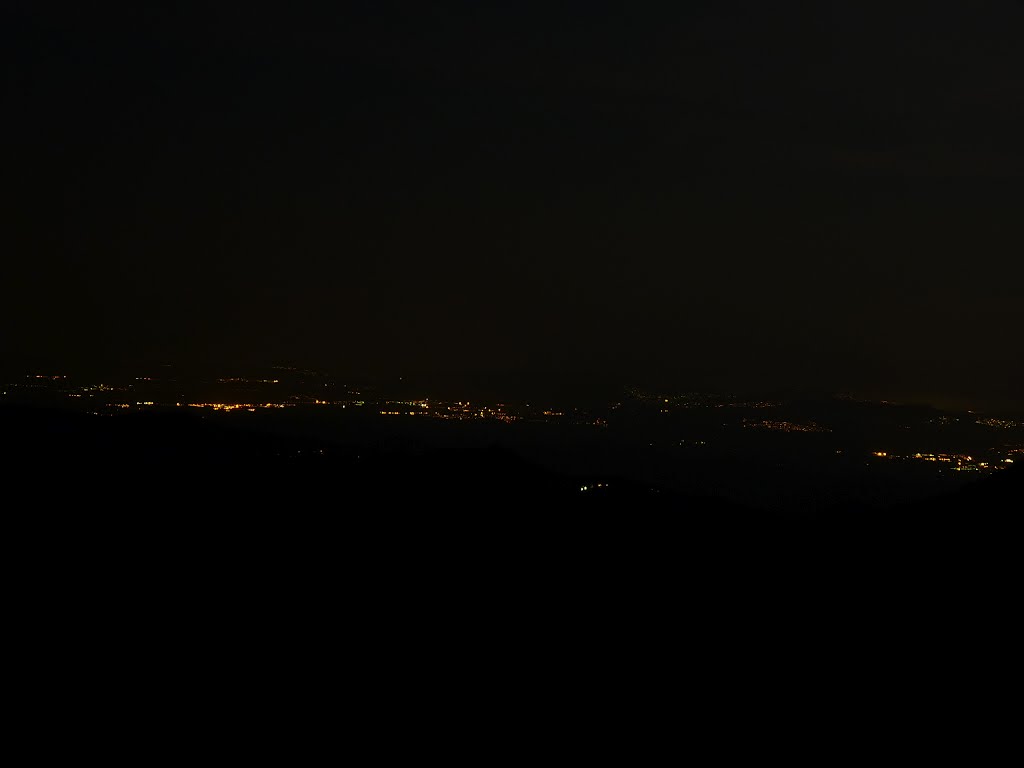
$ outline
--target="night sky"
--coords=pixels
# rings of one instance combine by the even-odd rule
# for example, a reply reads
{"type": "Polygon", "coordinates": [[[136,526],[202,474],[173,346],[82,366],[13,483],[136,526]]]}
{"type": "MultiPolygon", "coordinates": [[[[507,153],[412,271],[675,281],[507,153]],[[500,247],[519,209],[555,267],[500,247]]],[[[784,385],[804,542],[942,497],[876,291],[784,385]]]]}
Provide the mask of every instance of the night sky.
{"type": "Polygon", "coordinates": [[[1022,221],[1024,209],[1024,4],[1007,0],[849,0],[673,3],[527,2],[136,3],[126,7],[5,0],[0,15],[3,103],[0,350],[8,367],[302,364],[358,375],[653,381],[699,386],[852,388],[897,397],[1002,404],[1024,401],[1022,221]]]}

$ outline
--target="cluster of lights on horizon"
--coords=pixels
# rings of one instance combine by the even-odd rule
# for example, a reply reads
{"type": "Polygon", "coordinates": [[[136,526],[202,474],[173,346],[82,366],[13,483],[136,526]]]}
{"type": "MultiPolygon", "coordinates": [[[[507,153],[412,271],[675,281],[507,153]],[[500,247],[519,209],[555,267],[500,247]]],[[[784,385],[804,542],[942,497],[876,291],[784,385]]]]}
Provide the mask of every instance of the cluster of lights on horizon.
{"type": "Polygon", "coordinates": [[[813,422],[801,423],[797,423],[785,421],[761,420],[753,420],[743,419],[743,428],[759,429],[792,433],[827,433],[832,431],[830,428],[824,427],[813,422]]]}
{"type": "MultiPolygon", "coordinates": [[[[1007,465],[1015,463],[1011,457],[988,461],[977,460],[973,455],[949,453],[926,453],[918,452],[911,454],[897,454],[884,451],[876,451],[871,454],[878,458],[901,461],[931,462],[946,465],[953,471],[986,471],[1003,469],[1007,465]]],[[[1011,449],[1010,454],[1016,452],[1011,449]]]]}

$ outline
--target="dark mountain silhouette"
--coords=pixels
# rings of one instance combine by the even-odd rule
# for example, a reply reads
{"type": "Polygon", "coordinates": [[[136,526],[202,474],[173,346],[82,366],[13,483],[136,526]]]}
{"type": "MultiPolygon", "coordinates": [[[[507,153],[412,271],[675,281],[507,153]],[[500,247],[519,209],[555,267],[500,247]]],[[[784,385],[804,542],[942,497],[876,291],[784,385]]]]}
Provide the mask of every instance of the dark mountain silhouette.
{"type": "Polygon", "coordinates": [[[847,546],[883,548],[909,537],[944,537],[952,546],[958,539],[989,536],[1002,542],[1015,523],[1024,466],[1015,466],[949,495],[889,510],[849,509],[811,517],[758,511],[717,499],[685,496],[620,478],[584,478],[561,475],[531,463],[498,444],[453,444],[442,448],[390,445],[364,437],[350,444],[229,427],[193,414],[161,413],[106,418],[50,409],[7,408],[0,410],[3,433],[3,458],[10,500],[8,520],[80,528],[109,525],[137,530],[160,527],[199,540],[221,529],[239,532],[264,525],[308,539],[308,546],[323,546],[325,534],[360,531],[400,537],[410,530],[422,536],[438,535],[437,547],[478,534],[493,539],[492,544],[531,545],[562,536],[609,537],[603,545],[621,544],[670,551],[694,539],[744,542],[758,549],[792,549],[799,542],[815,542],[811,549],[838,551],[847,546]]]}
{"type": "MultiPolygon", "coordinates": [[[[131,418],[100,418],[50,410],[0,409],[6,502],[2,518],[18,659],[38,659],[29,707],[46,705],[46,691],[59,684],[67,706],[87,711],[100,690],[131,698],[161,692],[160,712],[186,708],[231,730],[273,714],[273,733],[296,733],[326,718],[323,687],[357,699],[348,723],[386,739],[380,719],[366,713],[391,711],[397,700],[430,722],[448,696],[493,698],[498,690],[508,709],[553,712],[544,692],[562,690],[580,702],[568,718],[593,718],[611,695],[636,699],[618,725],[665,716],[658,690],[679,685],[697,710],[688,723],[724,734],[737,695],[764,712],[838,698],[876,713],[890,706],[878,693],[898,684],[938,703],[963,686],[953,661],[968,656],[978,675],[995,675],[1000,644],[1008,637],[1022,472],[1014,467],[947,497],[882,513],[793,519],[617,482],[583,493],[581,480],[547,472],[500,448],[422,452],[351,446],[228,429],[200,418],[160,414],[131,418]],[[217,713],[215,701],[232,701],[230,711],[217,713]]],[[[145,739],[155,709],[120,716],[145,739]]],[[[460,715],[463,725],[489,734],[490,710],[460,715]]],[[[836,726],[834,708],[812,716],[821,734],[836,726]]],[[[430,743],[432,728],[410,731],[420,743],[430,743]]]]}

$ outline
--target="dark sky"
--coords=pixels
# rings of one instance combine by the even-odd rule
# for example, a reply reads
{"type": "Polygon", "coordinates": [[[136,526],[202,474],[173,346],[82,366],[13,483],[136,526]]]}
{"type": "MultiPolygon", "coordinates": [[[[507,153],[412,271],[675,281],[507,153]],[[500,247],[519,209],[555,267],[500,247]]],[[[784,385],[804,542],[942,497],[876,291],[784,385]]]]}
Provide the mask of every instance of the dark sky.
{"type": "Polygon", "coordinates": [[[357,374],[587,377],[728,384],[734,388],[785,385],[867,388],[908,396],[965,395],[989,402],[1024,398],[1022,223],[1024,191],[1024,4],[1010,0],[611,3],[559,2],[136,3],[130,6],[6,0],[0,13],[3,65],[2,346],[9,365],[61,367],[102,364],[294,362],[357,374]]]}

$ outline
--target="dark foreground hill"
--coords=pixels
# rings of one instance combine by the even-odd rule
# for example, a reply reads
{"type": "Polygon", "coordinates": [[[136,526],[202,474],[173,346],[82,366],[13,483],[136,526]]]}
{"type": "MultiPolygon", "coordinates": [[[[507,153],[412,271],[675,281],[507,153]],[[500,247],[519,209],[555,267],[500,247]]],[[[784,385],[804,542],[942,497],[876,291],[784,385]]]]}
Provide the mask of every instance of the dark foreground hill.
{"type": "Polygon", "coordinates": [[[812,517],[743,508],[718,499],[686,497],[612,477],[566,477],[534,465],[495,444],[460,445],[430,450],[363,439],[345,444],[241,429],[193,414],[172,413],[106,417],[56,410],[0,409],[6,498],[4,520],[8,533],[24,537],[21,549],[63,553],[68,562],[100,562],[106,557],[152,563],[164,557],[191,557],[210,565],[288,563],[290,568],[378,566],[439,572],[451,566],[533,578],[548,568],[631,575],[647,571],[718,573],[716,584],[755,573],[775,575],[835,572],[841,579],[871,581],[899,571],[983,570],[1006,561],[1018,538],[1023,466],[1009,469],[948,496],[888,510],[865,509],[812,517]]]}
{"type": "Polygon", "coordinates": [[[453,529],[447,536],[489,532],[499,540],[522,535],[539,542],[564,529],[578,536],[609,526],[608,536],[637,535],[650,547],[672,547],[679,536],[786,542],[818,540],[839,548],[845,540],[861,547],[897,542],[908,536],[962,536],[1006,534],[1016,523],[1024,466],[1013,467],[946,496],[890,509],[847,509],[833,515],[786,514],[745,508],[719,499],[689,497],[615,477],[564,476],[531,463],[498,444],[485,442],[436,447],[396,444],[365,435],[344,443],[289,434],[249,430],[194,414],[160,413],[107,418],[58,409],[0,408],[0,459],[6,481],[8,520],[43,521],[70,527],[114,521],[128,529],[159,525],[212,532],[221,526],[243,529],[266,525],[285,531],[384,530],[398,537],[403,530],[453,529]]]}
{"type": "Polygon", "coordinates": [[[498,448],[425,453],[378,445],[346,446],[228,429],[201,419],[164,416],[118,419],[52,411],[0,410],[3,433],[3,537],[13,666],[30,674],[19,712],[72,713],[65,738],[109,749],[93,719],[114,720],[153,751],[172,721],[187,735],[160,748],[175,755],[199,733],[217,734],[283,759],[306,753],[307,734],[328,730],[369,739],[385,748],[451,749],[453,737],[464,754],[530,754],[533,735],[501,748],[509,722],[539,721],[623,759],[643,754],[646,730],[682,727],[723,744],[735,743],[737,723],[763,749],[774,743],[809,746],[808,728],[822,736],[869,713],[907,734],[917,717],[933,722],[980,679],[999,679],[1013,615],[1022,472],[1012,469],[947,498],[905,509],[832,519],[786,518],[616,482],[591,490],[591,480],[552,475],[498,448]]]}

